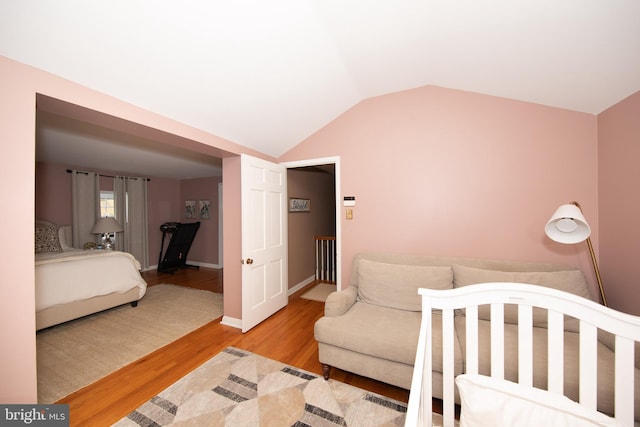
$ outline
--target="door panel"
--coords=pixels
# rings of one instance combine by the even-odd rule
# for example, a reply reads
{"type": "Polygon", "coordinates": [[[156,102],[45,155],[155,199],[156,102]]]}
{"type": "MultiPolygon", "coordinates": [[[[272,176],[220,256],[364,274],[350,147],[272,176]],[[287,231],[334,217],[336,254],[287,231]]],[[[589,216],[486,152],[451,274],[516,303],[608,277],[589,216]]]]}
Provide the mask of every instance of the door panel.
{"type": "Polygon", "coordinates": [[[241,159],[242,223],[242,247],[243,261],[242,284],[242,329],[244,333],[261,322],[286,305],[288,301],[287,255],[286,176],[286,168],[263,160],[244,155],[241,159]]]}

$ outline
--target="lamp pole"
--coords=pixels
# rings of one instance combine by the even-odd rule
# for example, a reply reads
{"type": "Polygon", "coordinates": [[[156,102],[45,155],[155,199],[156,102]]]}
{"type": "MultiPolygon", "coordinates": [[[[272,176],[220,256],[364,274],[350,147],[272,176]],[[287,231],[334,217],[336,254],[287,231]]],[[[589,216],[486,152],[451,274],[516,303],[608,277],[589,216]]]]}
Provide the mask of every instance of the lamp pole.
{"type": "MultiPolygon", "coordinates": [[[[590,236],[586,240],[589,251],[594,269],[595,274],[601,298],[604,306],[608,306],[604,291],[600,274],[596,257],[594,251],[590,236]]],[[[581,206],[576,200],[571,203],[579,208],[581,212],[583,212],[581,206]]]]}

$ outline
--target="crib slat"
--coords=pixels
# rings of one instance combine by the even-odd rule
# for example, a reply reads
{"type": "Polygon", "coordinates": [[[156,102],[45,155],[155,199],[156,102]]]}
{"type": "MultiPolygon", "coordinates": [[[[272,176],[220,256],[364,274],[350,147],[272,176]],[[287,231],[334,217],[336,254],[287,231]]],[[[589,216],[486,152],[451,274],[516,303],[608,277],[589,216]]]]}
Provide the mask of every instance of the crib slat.
{"type": "Polygon", "coordinates": [[[615,417],[621,424],[630,426],[634,425],[634,419],[633,415],[634,411],[634,383],[628,379],[634,377],[634,341],[620,336],[616,336],[615,343],[615,390],[614,395],[615,401],[614,405],[615,417]]]}
{"type": "Polygon", "coordinates": [[[467,308],[466,309],[466,372],[472,374],[478,374],[478,347],[479,349],[478,340],[478,306],[472,306],[467,308]]]}
{"type": "Polygon", "coordinates": [[[493,303],[491,307],[491,376],[495,378],[504,379],[504,304],[493,303]]]}
{"type": "Polygon", "coordinates": [[[518,308],[518,382],[523,385],[530,387],[533,385],[533,317],[532,307],[527,305],[520,305],[518,308]]]}
{"type": "Polygon", "coordinates": [[[564,318],[563,314],[549,309],[548,314],[548,352],[547,356],[548,364],[548,390],[555,393],[563,394],[564,390],[564,318]]]}
{"type": "Polygon", "coordinates": [[[597,409],[597,381],[592,380],[597,378],[597,328],[582,320],[580,322],[580,331],[579,344],[580,348],[579,359],[580,372],[579,389],[579,402],[589,408],[595,410],[597,409]]]}
{"type": "Polygon", "coordinates": [[[442,309],[442,334],[443,356],[443,427],[454,427],[454,379],[454,338],[455,334],[454,329],[454,310],[450,309],[442,309]],[[450,355],[450,357],[444,357],[444,355],[450,355]]]}

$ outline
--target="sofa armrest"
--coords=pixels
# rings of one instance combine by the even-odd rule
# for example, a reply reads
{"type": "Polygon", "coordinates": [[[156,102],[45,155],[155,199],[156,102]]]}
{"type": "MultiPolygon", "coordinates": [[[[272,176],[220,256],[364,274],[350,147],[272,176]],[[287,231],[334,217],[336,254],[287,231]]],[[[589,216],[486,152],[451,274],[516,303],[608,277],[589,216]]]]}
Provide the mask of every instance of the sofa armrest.
{"type": "Polygon", "coordinates": [[[346,313],[356,301],[357,293],[357,286],[351,286],[343,290],[331,293],[326,299],[324,312],[325,316],[332,317],[340,316],[346,313]]]}

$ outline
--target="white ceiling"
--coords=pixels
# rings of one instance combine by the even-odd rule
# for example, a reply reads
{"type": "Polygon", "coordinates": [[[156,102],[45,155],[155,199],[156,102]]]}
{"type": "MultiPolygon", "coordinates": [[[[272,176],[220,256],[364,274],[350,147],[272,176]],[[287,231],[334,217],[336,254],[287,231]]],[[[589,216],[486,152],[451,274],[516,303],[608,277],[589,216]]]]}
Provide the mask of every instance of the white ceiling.
{"type": "Polygon", "coordinates": [[[270,0],[190,0],[178,2],[171,0],[67,0],[58,2],[37,0],[0,0],[0,54],[36,67],[275,157],[278,157],[364,98],[430,84],[515,99],[597,114],[640,89],[640,0],[270,0]]]}

